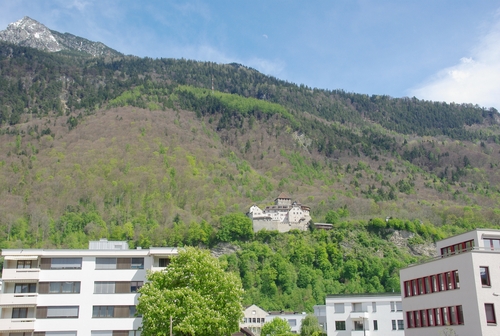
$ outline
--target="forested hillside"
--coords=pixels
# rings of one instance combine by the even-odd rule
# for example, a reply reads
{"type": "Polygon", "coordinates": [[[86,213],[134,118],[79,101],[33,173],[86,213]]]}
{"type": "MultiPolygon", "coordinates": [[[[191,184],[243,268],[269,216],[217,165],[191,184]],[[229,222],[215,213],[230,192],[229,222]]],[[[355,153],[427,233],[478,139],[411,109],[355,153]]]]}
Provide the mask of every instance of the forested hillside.
{"type": "Polygon", "coordinates": [[[132,246],[199,245],[217,248],[221,243],[230,244],[230,253],[224,255],[228,269],[238,271],[244,282],[247,303],[257,303],[268,309],[311,310],[314,303],[321,303],[326,293],[398,291],[398,269],[428,254],[434,240],[477,227],[500,227],[500,136],[497,110],[470,105],[435,102],[316,89],[282,81],[241,65],[123,56],[96,58],[64,52],[51,54],[0,42],[0,247],[83,248],[90,239],[109,238],[129,241],[132,246]],[[294,199],[311,207],[313,221],[335,223],[332,231],[251,234],[229,239],[221,233],[228,222],[235,226],[252,204],[268,206],[280,192],[287,192],[294,199]]]}

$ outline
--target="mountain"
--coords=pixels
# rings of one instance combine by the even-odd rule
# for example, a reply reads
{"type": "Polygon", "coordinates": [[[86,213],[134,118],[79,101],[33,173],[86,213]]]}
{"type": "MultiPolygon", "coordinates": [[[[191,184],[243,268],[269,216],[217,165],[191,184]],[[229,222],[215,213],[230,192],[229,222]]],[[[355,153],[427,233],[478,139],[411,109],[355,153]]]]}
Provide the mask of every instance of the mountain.
{"type": "Polygon", "coordinates": [[[79,52],[90,55],[94,57],[101,56],[120,56],[122,54],[106,46],[100,42],[93,42],[83,38],[67,33],[63,34],[49,29],[46,26],[26,16],[15,23],[10,23],[6,29],[0,32],[0,40],[17,45],[28,47],[50,52],[70,51],[79,52]]]}
{"type": "MultiPolygon", "coordinates": [[[[0,248],[84,248],[90,239],[127,240],[132,247],[200,245],[212,248],[217,247],[226,268],[240,274],[245,290],[245,304],[255,303],[269,310],[311,311],[313,305],[323,303],[325,294],[393,291],[399,288],[399,269],[432,255],[435,240],[479,227],[500,228],[500,129],[498,111],[470,104],[455,104],[309,88],[271,77],[240,64],[218,64],[180,59],[155,59],[121,55],[93,57],[71,49],[49,52],[17,43],[0,42],[0,248]],[[238,236],[238,229],[245,225],[245,213],[253,203],[261,207],[269,206],[282,191],[310,208],[313,221],[333,223],[333,230],[283,233],[261,231],[250,238],[238,236]],[[230,233],[220,234],[222,226],[230,233]]],[[[54,50],[69,45],[56,33],[22,23],[26,36],[54,36],[54,50]]]]}

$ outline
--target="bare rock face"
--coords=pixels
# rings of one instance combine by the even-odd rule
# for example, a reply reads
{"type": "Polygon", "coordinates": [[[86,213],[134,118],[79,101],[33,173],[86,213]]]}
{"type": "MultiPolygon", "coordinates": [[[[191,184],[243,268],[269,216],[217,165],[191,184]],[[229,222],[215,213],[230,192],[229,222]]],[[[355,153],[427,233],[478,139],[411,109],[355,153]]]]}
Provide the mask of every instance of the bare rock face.
{"type": "Polygon", "coordinates": [[[63,49],[50,30],[42,24],[26,16],[20,20],[13,23],[9,24],[6,30],[0,31],[0,39],[10,43],[22,46],[34,48],[51,52],[56,52],[63,49]]]}
{"type": "Polygon", "coordinates": [[[63,50],[75,51],[80,53],[89,54],[95,57],[100,56],[122,56],[122,54],[108,47],[100,42],[95,42],[67,33],[62,34],[56,31],[51,30],[37,21],[25,16],[24,18],[8,25],[6,29],[0,32],[0,40],[20,46],[29,47],[50,52],[57,52],[63,50]]]}

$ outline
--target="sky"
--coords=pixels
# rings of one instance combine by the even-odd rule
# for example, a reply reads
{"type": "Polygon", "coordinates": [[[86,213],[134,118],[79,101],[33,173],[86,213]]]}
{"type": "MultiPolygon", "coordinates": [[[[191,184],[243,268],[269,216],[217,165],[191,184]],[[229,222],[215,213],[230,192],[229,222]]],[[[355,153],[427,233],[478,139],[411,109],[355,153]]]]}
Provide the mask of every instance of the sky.
{"type": "Polygon", "coordinates": [[[0,0],[0,30],[27,15],[53,30],[70,33],[95,41],[99,41],[122,53],[155,58],[181,58],[222,63],[236,62],[283,80],[315,88],[398,97],[414,97],[427,100],[477,104],[482,107],[500,109],[500,0],[317,0],[309,2],[294,0],[188,0],[184,1],[166,0],[36,0],[0,0]]]}

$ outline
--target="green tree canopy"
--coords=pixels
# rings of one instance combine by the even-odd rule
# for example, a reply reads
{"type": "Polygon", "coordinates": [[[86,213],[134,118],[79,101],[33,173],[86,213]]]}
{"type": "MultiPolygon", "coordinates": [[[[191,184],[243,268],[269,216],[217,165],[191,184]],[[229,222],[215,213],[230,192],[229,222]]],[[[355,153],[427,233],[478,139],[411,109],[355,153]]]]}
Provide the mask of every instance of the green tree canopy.
{"type": "Polygon", "coordinates": [[[147,336],[168,335],[170,328],[170,317],[172,317],[172,326],[175,335],[187,336],[202,335],[228,335],[237,330],[242,316],[242,307],[241,302],[243,291],[240,280],[235,274],[224,272],[216,258],[211,256],[209,251],[189,247],[180,251],[178,256],[174,257],[167,270],[159,272],[152,272],[148,274],[148,282],[140,290],[140,296],[138,300],[137,310],[143,317],[142,335],[147,336]]]}
{"type": "Polygon", "coordinates": [[[312,314],[308,314],[302,322],[301,326],[300,335],[301,336],[318,336],[322,335],[322,331],[317,318],[316,316],[312,314]]]}
{"type": "Polygon", "coordinates": [[[241,240],[246,240],[250,239],[253,235],[252,221],[245,214],[241,213],[234,213],[221,217],[220,222],[220,228],[217,234],[217,238],[221,241],[227,242],[241,240]]]}
{"type": "Polygon", "coordinates": [[[293,335],[291,332],[291,328],[287,321],[278,317],[277,317],[272,320],[268,322],[265,323],[262,328],[261,333],[262,336],[286,336],[293,335]]]}

